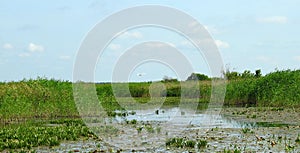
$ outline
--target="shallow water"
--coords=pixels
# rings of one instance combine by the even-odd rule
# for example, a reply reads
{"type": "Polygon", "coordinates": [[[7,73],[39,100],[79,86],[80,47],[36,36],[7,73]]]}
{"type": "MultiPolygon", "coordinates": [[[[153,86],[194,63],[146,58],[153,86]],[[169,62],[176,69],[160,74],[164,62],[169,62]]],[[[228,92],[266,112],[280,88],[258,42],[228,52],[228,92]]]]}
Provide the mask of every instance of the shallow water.
{"type": "Polygon", "coordinates": [[[280,112],[265,110],[259,111],[255,108],[228,108],[223,110],[221,114],[208,114],[204,111],[198,111],[195,113],[181,110],[177,107],[172,107],[156,110],[142,110],[144,111],[133,110],[136,114],[129,114],[126,116],[119,116],[106,119],[105,126],[110,126],[119,130],[111,133],[108,131],[98,133],[102,140],[89,140],[73,142],[63,142],[60,146],[51,149],[41,148],[36,151],[41,152],[45,152],[49,151],[54,152],[76,151],[85,152],[101,151],[108,152],[110,151],[115,152],[119,151],[124,152],[183,152],[187,151],[198,152],[217,152],[225,149],[230,150],[238,149],[244,152],[288,152],[292,151],[296,152],[300,152],[300,145],[295,141],[300,133],[299,120],[299,112],[285,110],[280,112]],[[202,139],[207,141],[209,145],[201,150],[196,150],[192,148],[187,149],[173,148],[169,148],[165,146],[166,139],[174,137],[185,137],[193,140],[202,139]],[[136,120],[137,122],[133,124],[127,124],[126,121],[131,121],[136,120]],[[249,128],[248,132],[243,130],[249,128]],[[275,141],[275,145],[271,144],[275,141]],[[253,116],[255,113],[255,119],[253,116]]]}
{"type": "Polygon", "coordinates": [[[128,116],[122,117],[118,116],[114,119],[115,123],[122,123],[127,120],[134,120],[146,122],[167,122],[167,124],[184,125],[192,125],[196,127],[203,128],[241,128],[249,125],[244,123],[236,121],[219,114],[207,114],[206,115],[204,111],[198,112],[196,112],[193,114],[187,112],[181,111],[179,107],[174,107],[172,108],[162,109],[154,111],[150,111],[130,110],[137,113],[135,114],[128,114],[128,116]]]}

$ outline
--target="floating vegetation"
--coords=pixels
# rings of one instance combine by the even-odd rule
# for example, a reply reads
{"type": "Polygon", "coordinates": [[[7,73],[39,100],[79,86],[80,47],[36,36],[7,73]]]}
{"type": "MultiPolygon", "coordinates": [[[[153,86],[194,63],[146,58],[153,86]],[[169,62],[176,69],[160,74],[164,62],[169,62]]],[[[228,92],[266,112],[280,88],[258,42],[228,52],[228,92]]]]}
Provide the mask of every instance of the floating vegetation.
{"type": "Polygon", "coordinates": [[[38,126],[29,124],[25,124],[20,126],[14,126],[4,127],[0,129],[0,151],[7,149],[12,149],[25,148],[30,149],[34,147],[41,146],[54,146],[59,145],[61,141],[67,140],[71,140],[73,141],[77,140],[82,137],[89,137],[95,135],[89,131],[88,127],[83,125],[81,120],[59,120],[57,121],[51,121],[50,124],[61,124],[58,126],[38,126]]]}

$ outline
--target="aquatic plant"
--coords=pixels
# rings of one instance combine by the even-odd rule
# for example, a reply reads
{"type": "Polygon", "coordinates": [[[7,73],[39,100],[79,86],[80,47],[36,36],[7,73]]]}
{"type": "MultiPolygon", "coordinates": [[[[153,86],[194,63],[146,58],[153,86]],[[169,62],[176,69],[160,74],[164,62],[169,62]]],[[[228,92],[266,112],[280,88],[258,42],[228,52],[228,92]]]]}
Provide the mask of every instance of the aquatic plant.
{"type": "Polygon", "coordinates": [[[181,138],[173,137],[175,138],[171,138],[167,139],[166,144],[167,147],[184,148],[194,148],[195,146],[199,149],[203,148],[207,146],[207,141],[205,140],[196,140],[198,141],[188,139],[186,138],[181,138]]]}
{"type": "Polygon", "coordinates": [[[223,153],[241,153],[242,151],[235,147],[233,150],[227,149],[224,148],[223,153]]]}
{"type": "Polygon", "coordinates": [[[243,128],[241,129],[244,134],[251,132],[251,129],[249,128],[243,128]]]}
{"type": "Polygon", "coordinates": [[[203,148],[207,146],[207,141],[205,140],[198,140],[197,143],[197,147],[198,149],[203,148]]]}
{"type": "Polygon", "coordinates": [[[0,129],[0,151],[7,149],[13,149],[24,148],[31,149],[32,147],[43,146],[54,146],[59,145],[61,141],[66,140],[77,140],[81,137],[85,137],[94,136],[94,134],[89,131],[88,127],[84,126],[80,120],[61,120],[57,121],[52,121],[48,123],[55,124],[59,124],[59,126],[42,126],[47,123],[30,123],[14,126],[4,127],[0,129]]]}

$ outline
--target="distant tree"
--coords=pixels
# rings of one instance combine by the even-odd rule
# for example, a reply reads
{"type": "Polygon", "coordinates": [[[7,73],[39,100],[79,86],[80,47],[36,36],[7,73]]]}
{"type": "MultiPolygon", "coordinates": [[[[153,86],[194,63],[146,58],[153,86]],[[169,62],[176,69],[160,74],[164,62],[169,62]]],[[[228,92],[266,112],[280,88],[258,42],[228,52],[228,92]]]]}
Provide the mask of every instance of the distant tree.
{"type": "Polygon", "coordinates": [[[192,73],[187,79],[187,81],[192,80],[200,80],[201,81],[206,80],[210,80],[210,79],[207,75],[196,73],[192,73]]]}
{"type": "Polygon", "coordinates": [[[164,76],[162,82],[177,82],[179,81],[175,78],[173,78],[168,76],[164,76]]]}
{"type": "Polygon", "coordinates": [[[228,80],[234,80],[239,78],[239,73],[234,71],[230,72],[231,71],[227,71],[226,73],[225,71],[225,75],[228,80]]]}
{"type": "Polygon", "coordinates": [[[240,77],[244,79],[249,78],[253,78],[255,75],[253,73],[252,74],[250,70],[246,70],[239,76],[242,76],[240,77]]]}
{"type": "Polygon", "coordinates": [[[261,71],[260,69],[259,69],[255,71],[255,77],[258,78],[262,76],[261,71]]]}

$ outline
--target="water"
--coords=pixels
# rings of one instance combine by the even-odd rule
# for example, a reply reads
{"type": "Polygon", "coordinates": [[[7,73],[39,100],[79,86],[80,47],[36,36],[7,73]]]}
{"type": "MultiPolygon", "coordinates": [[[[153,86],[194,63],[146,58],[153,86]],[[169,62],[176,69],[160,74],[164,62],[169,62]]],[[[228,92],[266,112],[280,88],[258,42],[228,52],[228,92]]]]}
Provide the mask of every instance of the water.
{"type": "Polygon", "coordinates": [[[121,123],[125,121],[138,120],[136,121],[143,122],[163,122],[168,124],[181,125],[193,125],[194,127],[203,128],[241,128],[245,127],[245,124],[231,119],[226,117],[222,115],[209,114],[205,114],[205,111],[195,112],[197,113],[191,113],[183,111],[181,111],[179,107],[174,107],[172,108],[163,109],[152,111],[146,110],[140,111],[142,110],[132,110],[136,114],[128,114],[128,116],[121,116],[123,117],[118,116],[114,119],[115,123],[121,123]]]}

